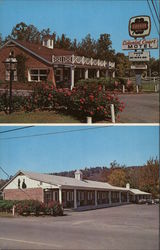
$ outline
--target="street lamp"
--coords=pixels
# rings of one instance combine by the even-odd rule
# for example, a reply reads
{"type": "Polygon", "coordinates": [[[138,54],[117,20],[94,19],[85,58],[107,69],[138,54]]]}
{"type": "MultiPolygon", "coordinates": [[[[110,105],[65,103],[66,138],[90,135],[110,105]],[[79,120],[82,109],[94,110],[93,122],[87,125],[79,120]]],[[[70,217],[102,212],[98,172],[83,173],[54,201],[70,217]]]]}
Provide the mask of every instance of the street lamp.
{"type": "Polygon", "coordinates": [[[6,71],[8,71],[10,76],[10,81],[9,96],[9,114],[11,114],[12,110],[12,82],[14,79],[14,71],[16,71],[17,67],[17,59],[14,57],[13,52],[10,52],[9,56],[5,61],[5,63],[4,61],[6,71]]]}

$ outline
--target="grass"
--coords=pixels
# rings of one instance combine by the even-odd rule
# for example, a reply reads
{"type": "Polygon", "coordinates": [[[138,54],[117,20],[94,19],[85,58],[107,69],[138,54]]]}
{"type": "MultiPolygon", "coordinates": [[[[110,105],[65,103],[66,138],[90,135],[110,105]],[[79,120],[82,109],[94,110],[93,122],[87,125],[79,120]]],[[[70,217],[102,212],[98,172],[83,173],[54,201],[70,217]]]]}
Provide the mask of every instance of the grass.
{"type": "Polygon", "coordinates": [[[80,123],[82,122],[71,116],[62,114],[55,113],[54,111],[37,111],[35,112],[28,113],[22,112],[16,112],[9,115],[2,112],[0,114],[0,123],[80,123]]]}
{"type": "Polygon", "coordinates": [[[2,217],[13,218],[13,217],[12,213],[0,212],[0,219],[2,217]]]}

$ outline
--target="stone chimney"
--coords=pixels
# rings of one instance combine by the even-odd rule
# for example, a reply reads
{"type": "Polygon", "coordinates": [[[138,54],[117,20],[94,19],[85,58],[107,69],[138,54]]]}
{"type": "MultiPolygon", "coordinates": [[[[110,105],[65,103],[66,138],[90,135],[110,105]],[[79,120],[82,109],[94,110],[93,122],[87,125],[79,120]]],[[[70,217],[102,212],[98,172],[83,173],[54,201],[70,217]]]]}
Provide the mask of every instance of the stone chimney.
{"type": "Polygon", "coordinates": [[[81,171],[79,170],[78,169],[75,173],[75,179],[80,180],[84,179],[83,178],[83,175],[81,171]]]}
{"type": "Polygon", "coordinates": [[[42,45],[48,48],[53,49],[54,47],[54,36],[52,35],[47,35],[43,36],[43,38],[42,45]]]}
{"type": "Polygon", "coordinates": [[[130,190],[128,189],[130,189],[130,184],[128,182],[126,185],[126,189],[130,190]]]}

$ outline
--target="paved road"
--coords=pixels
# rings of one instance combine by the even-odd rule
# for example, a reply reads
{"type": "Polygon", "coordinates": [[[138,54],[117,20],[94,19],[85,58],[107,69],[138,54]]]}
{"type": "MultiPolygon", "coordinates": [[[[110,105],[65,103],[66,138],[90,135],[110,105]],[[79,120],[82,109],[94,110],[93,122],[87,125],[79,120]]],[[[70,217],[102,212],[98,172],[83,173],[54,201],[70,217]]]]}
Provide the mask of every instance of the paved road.
{"type": "Polygon", "coordinates": [[[60,217],[43,217],[36,218],[32,217],[24,218],[0,218],[0,249],[64,249],[85,250],[89,249],[96,250],[152,250],[158,250],[158,241],[159,237],[158,228],[158,209],[159,211],[158,205],[124,205],[126,206],[115,207],[95,210],[82,212],[71,212],[66,215],[68,216],[60,217]]]}
{"type": "Polygon", "coordinates": [[[159,94],[157,93],[152,93],[150,94],[129,94],[119,95],[120,100],[124,102],[125,106],[125,107],[124,111],[120,114],[120,122],[125,123],[158,123],[159,121],[159,94]]]}

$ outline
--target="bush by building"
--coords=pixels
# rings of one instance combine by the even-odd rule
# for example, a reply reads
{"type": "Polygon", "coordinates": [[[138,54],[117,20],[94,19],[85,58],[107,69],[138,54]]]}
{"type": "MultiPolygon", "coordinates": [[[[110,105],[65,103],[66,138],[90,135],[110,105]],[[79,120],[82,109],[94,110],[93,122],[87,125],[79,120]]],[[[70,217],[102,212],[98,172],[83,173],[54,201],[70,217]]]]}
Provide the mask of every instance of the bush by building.
{"type": "Polygon", "coordinates": [[[62,205],[58,202],[54,201],[47,203],[48,204],[35,200],[27,200],[17,201],[7,200],[3,200],[1,201],[0,202],[0,212],[4,212],[11,213],[14,205],[15,207],[15,212],[19,215],[36,215],[36,216],[40,215],[44,214],[43,215],[62,216],[63,214],[63,209],[62,205]]]}

